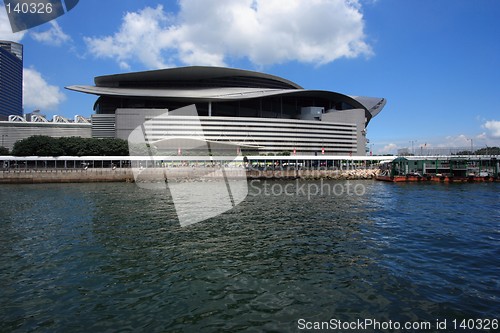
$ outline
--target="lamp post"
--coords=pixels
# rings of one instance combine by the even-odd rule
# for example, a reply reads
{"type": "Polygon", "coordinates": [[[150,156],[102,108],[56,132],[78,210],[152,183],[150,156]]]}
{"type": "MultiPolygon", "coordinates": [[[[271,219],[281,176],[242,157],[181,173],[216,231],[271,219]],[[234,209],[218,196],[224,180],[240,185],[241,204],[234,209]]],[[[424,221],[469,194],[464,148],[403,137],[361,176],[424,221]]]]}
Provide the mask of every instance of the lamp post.
{"type": "Polygon", "coordinates": [[[410,140],[412,141],[408,141],[411,143],[412,147],[412,154],[415,155],[414,148],[414,143],[418,142],[416,141],[418,140],[410,140]]]}

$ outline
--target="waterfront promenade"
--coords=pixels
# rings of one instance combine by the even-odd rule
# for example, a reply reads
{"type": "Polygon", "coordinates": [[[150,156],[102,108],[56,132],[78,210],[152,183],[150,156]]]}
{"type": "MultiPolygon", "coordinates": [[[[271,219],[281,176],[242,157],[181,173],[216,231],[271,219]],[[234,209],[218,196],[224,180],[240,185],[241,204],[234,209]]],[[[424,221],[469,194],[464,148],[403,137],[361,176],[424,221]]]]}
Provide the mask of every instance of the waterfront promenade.
{"type": "Polygon", "coordinates": [[[384,156],[373,157],[327,156],[239,156],[235,157],[223,156],[204,157],[194,156],[156,156],[148,158],[144,156],[124,157],[113,156],[55,157],[21,157],[5,156],[0,158],[0,183],[49,183],[92,182],[134,182],[134,172],[140,172],[142,181],[164,179],[167,169],[169,177],[179,179],[208,179],[212,177],[218,177],[216,171],[224,168],[225,176],[229,178],[245,176],[250,179],[271,179],[275,178],[296,179],[314,179],[318,178],[337,179],[371,179],[377,175],[379,162],[389,160],[384,156]]]}
{"type": "MultiPolygon", "coordinates": [[[[181,180],[192,179],[208,179],[221,176],[216,171],[224,168],[225,178],[240,178],[244,175],[249,179],[372,179],[379,175],[381,165],[392,162],[397,156],[239,156],[235,157],[223,156],[204,157],[196,156],[130,156],[36,157],[25,157],[3,156],[0,160],[0,183],[71,183],[94,182],[134,182],[134,173],[140,172],[142,181],[157,181],[167,177],[181,180]]],[[[428,161],[428,170],[431,170],[430,163],[460,158],[472,165],[497,165],[499,156],[448,156],[424,157],[412,156],[413,160],[428,161]]],[[[406,173],[413,171],[407,167],[406,173]]]]}

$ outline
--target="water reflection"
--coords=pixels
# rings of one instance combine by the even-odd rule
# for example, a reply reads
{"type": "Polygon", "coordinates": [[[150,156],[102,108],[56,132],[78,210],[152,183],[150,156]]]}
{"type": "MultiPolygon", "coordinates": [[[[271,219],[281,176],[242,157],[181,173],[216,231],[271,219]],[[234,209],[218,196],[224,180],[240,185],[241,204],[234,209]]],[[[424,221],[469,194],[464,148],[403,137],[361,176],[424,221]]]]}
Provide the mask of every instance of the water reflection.
{"type": "Polygon", "coordinates": [[[380,320],[427,320],[435,322],[435,318],[498,317],[500,264],[498,220],[498,188],[496,184],[474,185],[454,191],[456,200],[448,199],[451,187],[405,186],[365,181],[366,193],[360,197],[317,195],[312,201],[302,196],[250,196],[241,204],[223,215],[185,228],[180,227],[168,193],[156,193],[128,184],[92,184],[1,187],[11,195],[0,197],[3,232],[0,236],[0,269],[2,309],[0,313],[0,331],[117,331],[121,330],[172,331],[268,330],[285,331],[297,330],[297,319],[315,320],[373,318],[380,320]],[[477,196],[488,214],[475,206],[477,196]]]}

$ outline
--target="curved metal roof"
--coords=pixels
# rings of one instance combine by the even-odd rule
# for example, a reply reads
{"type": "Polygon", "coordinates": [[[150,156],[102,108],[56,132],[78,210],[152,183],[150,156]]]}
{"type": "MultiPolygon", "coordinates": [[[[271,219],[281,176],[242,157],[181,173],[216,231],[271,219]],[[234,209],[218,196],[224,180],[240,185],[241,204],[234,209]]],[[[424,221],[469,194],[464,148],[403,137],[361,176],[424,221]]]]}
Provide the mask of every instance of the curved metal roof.
{"type": "Polygon", "coordinates": [[[386,104],[387,100],[384,98],[369,97],[357,96],[350,96],[364,106],[363,107],[370,113],[372,117],[376,116],[384,107],[386,104]]]}
{"type": "Polygon", "coordinates": [[[197,86],[201,87],[214,86],[268,88],[295,89],[303,89],[298,84],[280,77],[264,73],[246,70],[232,68],[201,66],[191,66],[187,67],[183,67],[119,74],[95,77],[95,82],[96,86],[105,87],[134,87],[138,88],[143,87],[174,88],[188,85],[192,87],[197,86]]]}
{"type": "Polygon", "coordinates": [[[193,89],[146,89],[124,88],[97,87],[93,86],[68,86],[67,89],[85,93],[103,96],[133,97],[166,98],[195,102],[222,101],[227,101],[258,98],[283,95],[285,96],[321,97],[327,99],[332,99],[350,104],[354,107],[369,110],[365,105],[356,99],[349,96],[334,92],[318,90],[296,89],[273,89],[251,88],[215,88],[193,89]]]}
{"type": "Polygon", "coordinates": [[[293,82],[273,75],[240,69],[217,67],[193,66],[129,73],[95,77],[95,86],[72,85],[65,88],[67,89],[100,96],[107,96],[141,98],[161,98],[195,102],[226,101],[259,98],[273,96],[296,96],[325,98],[347,103],[355,108],[365,109],[367,116],[367,123],[374,116],[378,114],[386,104],[386,100],[381,98],[350,96],[330,91],[304,89],[293,82]]]}
{"type": "Polygon", "coordinates": [[[85,86],[68,86],[67,89],[85,93],[103,96],[136,97],[166,98],[179,99],[184,99],[203,102],[214,101],[226,101],[266,97],[279,95],[302,96],[311,96],[329,98],[335,97],[337,99],[342,100],[356,107],[365,108],[362,103],[346,95],[341,94],[328,91],[300,89],[274,89],[252,88],[240,88],[236,87],[230,88],[210,88],[188,89],[152,89],[120,88],[85,86]]]}

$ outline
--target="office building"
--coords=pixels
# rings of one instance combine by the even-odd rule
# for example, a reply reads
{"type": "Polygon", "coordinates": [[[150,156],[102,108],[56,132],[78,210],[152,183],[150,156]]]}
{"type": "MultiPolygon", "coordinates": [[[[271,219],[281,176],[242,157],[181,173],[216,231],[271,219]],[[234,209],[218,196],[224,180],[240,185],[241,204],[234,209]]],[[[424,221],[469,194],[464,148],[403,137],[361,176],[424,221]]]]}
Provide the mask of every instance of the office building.
{"type": "Polygon", "coordinates": [[[0,120],[7,120],[9,115],[14,115],[21,116],[23,113],[23,109],[22,105],[23,101],[23,46],[17,43],[8,41],[0,41],[0,120]]]}

